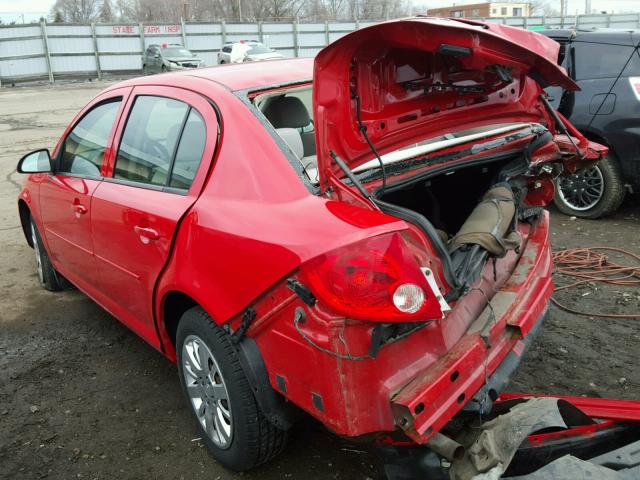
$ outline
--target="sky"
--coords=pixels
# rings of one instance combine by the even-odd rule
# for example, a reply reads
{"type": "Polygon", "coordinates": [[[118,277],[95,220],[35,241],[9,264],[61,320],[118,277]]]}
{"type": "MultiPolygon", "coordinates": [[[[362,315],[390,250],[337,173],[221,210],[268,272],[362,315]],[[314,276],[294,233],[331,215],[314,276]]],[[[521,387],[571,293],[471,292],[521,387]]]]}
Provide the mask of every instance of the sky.
{"type": "MultiPolygon", "coordinates": [[[[0,0],[0,18],[3,22],[7,23],[14,20],[20,24],[22,21],[22,15],[24,15],[24,21],[27,22],[38,19],[42,16],[47,16],[55,0],[0,0]]],[[[598,10],[604,10],[615,13],[626,11],[640,11],[640,0],[591,0],[592,9],[598,10]]],[[[433,8],[458,4],[480,3],[484,0],[412,0],[417,11],[419,5],[428,8],[433,8]]],[[[578,13],[580,14],[584,13],[585,4],[585,0],[568,0],[568,14],[578,13]]],[[[560,0],[549,0],[550,3],[555,4],[559,10],[560,0]]]]}

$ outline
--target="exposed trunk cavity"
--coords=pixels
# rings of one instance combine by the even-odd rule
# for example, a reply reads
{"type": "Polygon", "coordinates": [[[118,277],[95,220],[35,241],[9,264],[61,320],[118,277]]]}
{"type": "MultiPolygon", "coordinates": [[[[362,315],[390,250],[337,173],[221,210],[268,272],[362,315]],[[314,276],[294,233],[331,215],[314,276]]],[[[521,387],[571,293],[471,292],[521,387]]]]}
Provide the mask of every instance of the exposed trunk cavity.
{"type": "Polygon", "coordinates": [[[521,242],[517,227],[518,217],[521,200],[526,193],[523,182],[513,179],[528,171],[522,154],[465,165],[460,165],[392,186],[382,193],[378,192],[377,201],[384,211],[419,225],[431,240],[439,254],[447,280],[459,296],[464,293],[478,277],[488,258],[492,257],[501,258],[510,250],[517,250],[521,242]]]}

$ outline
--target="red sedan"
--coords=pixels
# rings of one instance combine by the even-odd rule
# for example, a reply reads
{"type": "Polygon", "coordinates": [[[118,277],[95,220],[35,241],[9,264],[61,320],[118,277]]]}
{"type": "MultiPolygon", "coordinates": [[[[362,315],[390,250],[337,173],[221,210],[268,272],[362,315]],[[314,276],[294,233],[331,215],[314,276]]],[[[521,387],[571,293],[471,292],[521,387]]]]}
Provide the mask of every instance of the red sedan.
{"type": "Polygon", "coordinates": [[[588,141],[548,105],[541,88],[551,85],[578,88],[556,63],[558,44],[535,33],[500,25],[421,17],[379,24],[348,34],[321,51],[315,60],[288,60],[196,70],[128,80],[111,87],[92,100],[72,122],[51,154],[46,149],[24,156],[17,169],[28,174],[17,204],[27,241],[35,250],[40,283],[51,291],[74,285],[177,364],[181,384],[199,429],[214,457],[230,469],[245,470],[267,461],[282,450],[296,410],[305,410],[334,432],[347,437],[397,435],[427,445],[454,416],[488,411],[542,322],[552,292],[548,216],[542,207],[554,198],[553,178],[599,160],[605,149],[588,141]]]}

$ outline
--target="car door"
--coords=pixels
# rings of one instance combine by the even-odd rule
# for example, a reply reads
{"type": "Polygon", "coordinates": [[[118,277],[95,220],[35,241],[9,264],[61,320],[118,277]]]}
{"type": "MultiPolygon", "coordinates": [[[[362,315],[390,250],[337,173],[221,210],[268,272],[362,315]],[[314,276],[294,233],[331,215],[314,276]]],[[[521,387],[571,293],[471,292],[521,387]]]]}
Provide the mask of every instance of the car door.
{"type": "Polygon", "coordinates": [[[210,103],[198,94],[176,87],[135,87],[127,108],[127,119],[119,130],[114,141],[117,151],[109,173],[95,191],[93,197],[92,233],[102,290],[107,308],[131,328],[153,345],[159,346],[153,315],[153,292],[157,279],[168,260],[173,239],[180,220],[194,202],[202,186],[212,160],[218,135],[218,124],[216,114],[210,103]]]}
{"type": "Polygon", "coordinates": [[[560,107],[560,111],[580,130],[587,130],[596,115],[606,115],[615,111],[616,97],[612,90],[622,71],[636,50],[630,46],[576,41],[572,43],[573,69],[573,75],[581,90],[567,94],[567,102],[560,107]]]}
{"type": "Polygon", "coordinates": [[[106,159],[109,154],[116,123],[121,113],[124,101],[130,89],[126,88],[112,91],[99,97],[81,112],[76,120],[63,136],[54,153],[54,172],[47,177],[40,186],[39,201],[43,231],[51,257],[56,268],[71,281],[89,293],[93,293],[95,266],[91,233],[91,196],[101,182],[106,159]]]}

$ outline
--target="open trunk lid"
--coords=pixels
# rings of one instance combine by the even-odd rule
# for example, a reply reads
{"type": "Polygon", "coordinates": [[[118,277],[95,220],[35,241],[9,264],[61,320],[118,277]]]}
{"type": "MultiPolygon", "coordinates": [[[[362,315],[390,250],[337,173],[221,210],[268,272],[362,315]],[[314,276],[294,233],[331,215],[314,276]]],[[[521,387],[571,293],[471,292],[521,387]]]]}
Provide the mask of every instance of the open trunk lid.
{"type": "Polygon", "coordinates": [[[417,17],[382,23],[353,32],[334,42],[319,53],[314,62],[314,109],[320,189],[327,189],[327,171],[342,175],[331,154],[338,155],[351,170],[372,159],[372,151],[363,134],[363,128],[373,145],[381,155],[424,140],[456,130],[513,122],[547,123],[547,114],[539,96],[542,87],[552,85],[575,91],[579,88],[556,62],[559,46],[555,41],[535,33],[509,26],[438,18],[417,17]]]}

